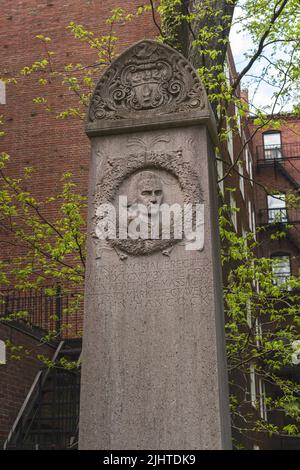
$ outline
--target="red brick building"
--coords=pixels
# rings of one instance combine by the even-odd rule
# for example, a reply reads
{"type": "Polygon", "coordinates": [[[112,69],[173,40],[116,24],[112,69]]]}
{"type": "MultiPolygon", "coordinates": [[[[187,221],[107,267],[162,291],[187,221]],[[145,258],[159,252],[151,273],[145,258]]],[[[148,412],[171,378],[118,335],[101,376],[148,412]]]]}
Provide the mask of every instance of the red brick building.
{"type": "MultiPolygon", "coordinates": [[[[299,210],[288,204],[288,194],[299,194],[300,170],[300,119],[292,115],[284,115],[273,118],[273,125],[257,131],[253,139],[257,181],[262,187],[257,186],[256,195],[257,224],[264,226],[271,225],[270,230],[272,230],[272,222],[290,223],[290,227],[285,238],[267,243],[263,243],[262,254],[269,257],[282,253],[282,256],[289,256],[290,270],[291,274],[297,274],[300,267],[299,260],[300,237],[299,226],[299,210]]],[[[268,232],[261,236],[268,237],[268,232]]],[[[251,122],[249,127],[253,129],[251,122]]]]}
{"type": "MultiPolygon", "coordinates": [[[[64,172],[71,172],[80,192],[86,196],[87,187],[89,156],[89,141],[85,134],[83,123],[79,119],[67,120],[56,119],[54,113],[49,113],[33,102],[34,98],[44,93],[43,88],[38,86],[35,78],[29,75],[24,79],[19,71],[46,56],[43,44],[34,37],[41,34],[52,39],[51,50],[56,52],[53,58],[53,67],[61,72],[68,63],[90,65],[95,64],[99,59],[96,51],[76,39],[67,27],[71,21],[82,26],[100,36],[110,33],[110,27],[106,22],[113,9],[121,6],[119,1],[100,2],[96,0],[87,0],[76,2],[68,0],[62,3],[55,0],[27,1],[3,3],[0,24],[1,45],[0,50],[0,75],[3,80],[14,77],[18,78],[16,84],[6,86],[1,81],[0,98],[0,115],[4,116],[5,135],[1,140],[1,152],[6,152],[11,156],[7,172],[12,176],[17,177],[22,175],[25,167],[35,167],[35,175],[28,189],[40,200],[59,193],[62,186],[61,179],[64,172]]],[[[26,359],[23,365],[10,357],[14,354],[7,351],[7,363],[0,366],[0,395],[2,405],[0,415],[0,443],[3,445],[29,392],[39,370],[44,369],[42,361],[26,359]]],[[[34,298],[27,292],[18,300],[12,298],[15,294],[4,291],[1,304],[2,315],[8,313],[13,302],[14,308],[23,309],[29,308],[34,314],[36,323],[41,326],[39,315],[49,318],[54,315],[57,308],[62,311],[70,298],[61,300],[61,305],[52,305],[52,300],[45,298],[34,298]],[[7,293],[11,299],[6,301],[7,293]]],[[[119,52],[138,40],[154,37],[158,32],[148,12],[129,22],[121,22],[114,27],[118,37],[117,48],[119,52]]],[[[39,344],[40,331],[26,331],[22,326],[9,323],[4,325],[0,324],[0,340],[5,341],[9,339],[25,351],[34,351],[39,344]]],[[[60,78],[53,81],[46,92],[49,106],[57,112],[76,103],[74,95],[60,78]]],[[[12,245],[1,243],[1,259],[9,263],[10,257],[15,255],[17,249],[12,245]]],[[[80,349],[76,342],[68,341],[66,357],[78,360],[80,349]]],[[[60,343],[54,342],[49,345],[40,345],[41,354],[52,358],[60,343]]],[[[43,420],[39,432],[41,436],[43,427],[51,426],[51,417],[47,409],[47,397],[39,397],[45,401],[43,420]]],[[[55,378],[43,377],[51,390],[48,394],[48,402],[56,399],[55,378]]],[[[126,12],[133,12],[142,4],[137,0],[131,0],[126,3],[126,12]]],[[[79,322],[73,331],[69,336],[78,336],[80,328],[79,322]]],[[[7,234],[0,229],[0,240],[6,240],[7,234]]],[[[54,215],[57,209],[54,204],[47,217],[54,215]]],[[[67,377],[76,386],[76,377],[67,377]]],[[[17,422],[17,433],[22,427],[22,423],[17,422]]],[[[31,396],[31,402],[36,397],[34,392],[31,396]]]]}

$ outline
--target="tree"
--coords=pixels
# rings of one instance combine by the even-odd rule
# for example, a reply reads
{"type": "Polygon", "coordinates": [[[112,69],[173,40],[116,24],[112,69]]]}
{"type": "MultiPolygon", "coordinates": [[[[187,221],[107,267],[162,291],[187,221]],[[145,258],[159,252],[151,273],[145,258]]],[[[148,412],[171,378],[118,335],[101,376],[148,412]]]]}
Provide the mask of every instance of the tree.
{"type": "MultiPolygon", "coordinates": [[[[222,245],[222,261],[225,270],[228,274],[224,291],[225,311],[227,320],[226,325],[228,364],[231,389],[231,403],[232,423],[235,437],[243,435],[251,439],[258,433],[286,435],[299,435],[300,405],[299,398],[300,384],[295,381],[284,378],[282,371],[284,367],[299,363],[298,359],[292,362],[293,354],[299,350],[299,294],[300,280],[298,276],[291,276],[287,278],[274,278],[274,267],[276,271],[276,260],[255,255],[258,243],[250,231],[246,238],[237,236],[228,219],[229,207],[223,206],[220,210],[220,225],[222,245]],[[260,384],[258,394],[252,392],[247,382],[255,374],[260,384]],[[285,424],[281,426],[277,425],[278,412],[284,413],[287,419],[285,424]],[[253,412],[256,407],[259,413],[253,412]]],[[[273,236],[280,237],[285,236],[285,233],[277,231],[273,236]]]]}
{"type": "MultiPolygon", "coordinates": [[[[97,34],[72,21],[67,27],[76,39],[94,52],[94,63],[65,64],[63,70],[57,66],[50,36],[42,34],[36,37],[44,46],[44,56],[22,69],[18,75],[4,80],[12,86],[28,77],[36,77],[36,85],[42,91],[34,99],[36,106],[42,107],[56,119],[84,119],[87,105],[96,81],[117,54],[119,23],[136,21],[143,14],[151,15],[157,28],[158,40],[167,43],[181,51],[194,64],[206,88],[218,125],[220,144],[219,157],[227,167],[224,182],[235,172],[239,174],[239,164],[245,146],[250,143],[257,129],[273,124],[273,115],[279,104],[284,105],[287,99],[297,100],[299,79],[300,25],[300,7],[297,0],[242,0],[168,0],[150,1],[133,12],[127,12],[121,8],[114,9],[106,22],[107,34],[97,34]],[[240,120],[245,122],[247,109],[239,91],[241,80],[245,79],[259,86],[268,81],[274,88],[273,102],[268,110],[250,104],[256,113],[256,129],[243,144],[233,163],[222,157],[224,144],[230,131],[237,132],[240,120]],[[230,81],[227,76],[225,62],[231,26],[238,24],[241,31],[246,31],[251,39],[249,48],[245,53],[245,64],[230,81]],[[59,110],[52,107],[49,99],[51,86],[58,81],[75,95],[72,104],[64,102],[59,110]],[[253,70],[259,66],[258,76],[253,70]],[[291,24],[290,17],[296,17],[291,24]],[[239,112],[233,113],[233,106],[239,112]]],[[[299,385],[282,377],[281,368],[290,363],[295,351],[292,346],[299,338],[298,299],[299,279],[293,276],[283,285],[274,284],[274,261],[256,256],[257,243],[250,232],[246,239],[237,236],[230,223],[230,209],[225,204],[220,213],[220,227],[223,250],[222,257],[226,274],[225,298],[228,362],[232,385],[231,401],[233,424],[238,434],[255,432],[300,435],[299,385]],[[268,384],[262,394],[270,415],[278,409],[292,419],[291,423],[280,426],[259,417],[251,403],[246,379],[254,373],[268,384]],[[281,392],[274,399],[273,387],[281,392]]],[[[62,189],[59,194],[42,201],[36,199],[24,186],[34,174],[34,169],[26,168],[23,179],[8,176],[5,169],[9,156],[2,152],[1,161],[0,220],[2,231],[9,234],[9,240],[1,240],[20,250],[7,264],[2,261],[0,265],[0,278],[3,285],[22,290],[43,285],[48,295],[54,295],[53,285],[58,283],[65,290],[82,286],[84,274],[84,227],[85,197],[78,194],[70,174],[62,175],[62,189]],[[52,204],[59,205],[58,213],[50,217],[52,204]]],[[[298,208],[300,198],[290,193],[289,203],[298,208]]],[[[13,312],[12,317],[26,317],[26,312],[13,312]]],[[[284,233],[280,232],[273,236],[282,237],[284,233]]],[[[52,331],[52,336],[58,335],[58,331],[52,331]]]]}

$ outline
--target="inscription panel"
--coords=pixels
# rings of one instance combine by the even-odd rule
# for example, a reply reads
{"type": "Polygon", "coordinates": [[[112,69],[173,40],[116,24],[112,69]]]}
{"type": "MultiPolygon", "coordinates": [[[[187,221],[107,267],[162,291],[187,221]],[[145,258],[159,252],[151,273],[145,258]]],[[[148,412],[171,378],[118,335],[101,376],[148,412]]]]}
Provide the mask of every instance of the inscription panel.
{"type": "Polygon", "coordinates": [[[136,311],[146,308],[150,310],[165,307],[179,307],[199,308],[199,304],[207,305],[211,302],[212,294],[210,287],[210,272],[207,261],[203,259],[200,266],[195,260],[173,260],[169,259],[164,262],[143,262],[133,266],[124,264],[112,265],[99,264],[97,272],[96,289],[102,301],[110,306],[111,311],[116,311],[120,307],[136,311]]]}

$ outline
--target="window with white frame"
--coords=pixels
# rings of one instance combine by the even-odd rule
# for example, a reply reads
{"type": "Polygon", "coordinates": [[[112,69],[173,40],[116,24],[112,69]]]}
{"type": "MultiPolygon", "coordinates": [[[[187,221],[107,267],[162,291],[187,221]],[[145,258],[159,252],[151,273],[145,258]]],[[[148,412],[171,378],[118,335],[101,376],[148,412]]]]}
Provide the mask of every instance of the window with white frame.
{"type": "Polygon", "coordinates": [[[224,181],[223,179],[224,175],[224,171],[223,162],[220,158],[219,152],[217,152],[216,155],[217,166],[217,170],[218,186],[221,193],[224,197],[224,181]]]}
{"type": "Polygon", "coordinates": [[[290,256],[287,254],[278,255],[276,254],[277,255],[272,255],[272,260],[273,262],[272,267],[273,279],[275,284],[280,285],[284,284],[290,279],[291,275],[291,267],[290,256]]]}
{"type": "Polygon", "coordinates": [[[256,227],[255,212],[253,206],[252,207],[252,231],[254,235],[254,239],[256,240],[256,227]]]}
{"type": "Polygon", "coordinates": [[[233,162],[234,161],[234,157],[233,140],[233,133],[232,128],[231,128],[229,123],[227,122],[226,126],[227,130],[227,146],[228,152],[230,156],[231,161],[233,162]]]}
{"type": "Polygon", "coordinates": [[[240,161],[238,169],[239,173],[239,185],[241,193],[243,197],[244,199],[245,197],[245,193],[244,176],[244,169],[242,161],[241,163],[240,161]]]}
{"type": "Polygon", "coordinates": [[[230,86],[231,82],[230,75],[230,69],[228,57],[226,55],[226,60],[224,62],[224,71],[226,79],[227,84],[230,86]]]}
{"type": "Polygon", "coordinates": [[[245,159],[245,163],[246,169],[249,175],[249,150],[247,145],[246,144],[244,151],[245,159]]]}
{"type": "Polygon", "coordinates": [[[253,162],[252,158],[248,145],[246,145],[245,150],[245,166],[251,182],[252,185],[253,183],[253,162]]]}
{"type": "Polygon", "coordinates": [[[4,83],[1,79],[0,81],[0,104],[5,105],[6,103],[6,94],[5,81],[4,83]]]}
{"type": "Polygon", "coordinates": [[[251,184],[253,185],[254,184],[253,181],[253,161],[250,151],[249,154],[249,170],[248,172],[251,184]]]}
{"type": "Polygon", "coordinates": [[[233,193],[231,191],[230,196],[230,205],[232,210],[231,213],[231,219],[235,229],[237,232],[237,212],[236,201],[233,193]]]}
{"type": "Polygon", "coordinates": [[[284,193],[277,193],[279,194],[269,195],[267,196],[268,218],[268,223],[272,223],[287,222],[287,211],[285,195],[284,193]]]}
{"type": "Polygon", "coordinates": [[[6,346],[4,341],[0,340],[0,365],[2,364],[6,364],[6,346]]]}
{"type": "Polygon", "coordinates": [[[250,393],[251,405],[254,407],[256,407],[257,394],[256,393],[256,382],[255,367],[253,363],[251,363],[250,366],[250,393]]]}
{"type": "Polygon", "coordinates": [[[261,418],[267,421],[267,417],[266,398],[266,394],[265,383],[260,377],[258,382],[259,394],[259,409],[261,418]]]}
{"type": "Polygon", "coordinates": [[[263,134],[264,158],[269,160],[272,159],[280,159],[282,158],[281,137],[281,133],[277,131],[275,132],[268,132],[263,134]]]}
{"type": "Polygon", "coordinates": [[[253,213],[252,209],[252,205],[250,200],[248,200],[248,218],[249,228],[252,233],[253,231],[253,222],[252,211],[253,213]]]}
{"type": "Polygon", "coordinates": [[[241,117],[239,108],[236,103],[235,106],[235,112],[237,128],[240,134],[241,134],[241,117]]]}

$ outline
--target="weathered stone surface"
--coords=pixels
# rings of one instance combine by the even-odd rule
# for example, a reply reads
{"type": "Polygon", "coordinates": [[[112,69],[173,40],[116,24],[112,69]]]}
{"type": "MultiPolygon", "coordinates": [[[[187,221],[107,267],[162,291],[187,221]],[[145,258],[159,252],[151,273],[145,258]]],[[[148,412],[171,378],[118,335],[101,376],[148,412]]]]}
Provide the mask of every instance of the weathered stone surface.
{"type": "Polygon", "coordinates": [[[230,447],[230,433],[222,303],[214,162],[212,150],[214,127],[203,88],[190,65],[174,50],[146,40],[128,50],[107,72],[96,88],[90,110],[87,131],[92,137],[92,158],[90,175],[88,252],[86,286],[80,426],[80,449],[218,449],[230,447]],[[198,251],[186,251],[186,240],[172,240],[163,245],[160,240],[102,241],[96,239],[97,207],[100,203],[115,202],[121,194],[135,200],[140,182],[148,179],[157,190],[159,201],[174,204],[204,202],[204,246],[198,251]],[[161,89],[156,81],[164,75],[167,85],[158,103],[143,102],[143,86],[149,86],[156,97],[161,89]],[[121,77],[127,87],[125,96],[112,107],[111,96],[122,96],[113,85],[115,76],[121,77]],[[178,76],[184,85],[182,95],[169,92],[171,85],[178,76]],[[186,121],[186,105],[191,102],[197,103],[186,121]],[[115,127],[116,115],[125,125],[115,127]],[[162,64],[157,72],[154,63],[162,64]],[[173,64],[170,70],[166,64],[173,64]]]}
{"type": "Polygon", "coordinates": [[[207,104],[204,88],[199,80],[195,71],[187,60],[171,48],[154,42],[145,40],[138,43],[121,55],[103,75],[96,87],[91,102],[88,116],[90,121],[106,119],[126,119],[130,113],[134,112],[134,118],[139,119],[139,112],[153,114],[157,112],[165,114],[194,109],[203,109],[207,104]]]}

